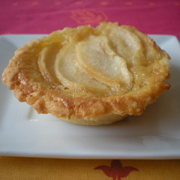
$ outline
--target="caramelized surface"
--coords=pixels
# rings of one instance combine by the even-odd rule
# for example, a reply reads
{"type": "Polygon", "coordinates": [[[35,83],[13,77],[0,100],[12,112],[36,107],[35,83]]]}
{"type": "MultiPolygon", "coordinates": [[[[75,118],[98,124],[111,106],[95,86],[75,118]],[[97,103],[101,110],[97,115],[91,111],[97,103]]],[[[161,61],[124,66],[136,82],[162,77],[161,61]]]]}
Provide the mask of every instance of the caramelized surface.
{"type": "Polygon", "coordinates": [[[2,80],[9,88],[15,90],[15,96],[21,101],[25,101],[30,104],[40,113],[51,113],[59,118],[63,117],[68,118],[72,116],[76,118],[92,119],[97,119],[110,114],[118,114],[122,116],[131,115],[139,115],[147,105],[155,101],[158,96],[166,89],[171,86],[163,81],[169,76],[169,57],[167,53],[159,48],[150,38],[133,27],[129,26],[120,26],[116,23],[108,23],[104,22],[95,28],[88,26],[81,26],[77,28],[66,28],[61,31],[55,31],[48,36],[43,38],[31,41],[16,51],[8,66],[3,73],[2,80]]]}

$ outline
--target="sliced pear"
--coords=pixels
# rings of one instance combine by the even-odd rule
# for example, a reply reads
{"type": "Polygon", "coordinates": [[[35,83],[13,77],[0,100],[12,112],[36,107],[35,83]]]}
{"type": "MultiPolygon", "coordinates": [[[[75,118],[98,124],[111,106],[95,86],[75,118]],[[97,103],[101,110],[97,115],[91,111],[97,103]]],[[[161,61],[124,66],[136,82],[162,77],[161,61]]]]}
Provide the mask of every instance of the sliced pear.
{"type": "Polygon", "coordinates": [[[85,41],[83,41],[77,44],[76,49],[76,60],[81,68],[83,68],[89,76],[105,84],[110,87],[114,91],[126,91],[126,90],[131,88],[132,86],[132,82],[133,78],[127,67],[126,61],[116,53],[111,48],[108,42],[108,39],[104,36],[92,36],[91,38],[85,41]]]}
{"type": "Polygon", "coordinates": [[[114,24],[113,26],[109,26],[110,30],[109,31],[108,37],[109,39],[112,43],[115,48],[116,46],[116,49],[117,53],[125,59],[126,59],[128,67],[131,67],[135,65],[147,65],[147,62],[145,57],[146,51],[146,50],[144,47],[144,45],[140,38],[134,33],[129,30],[128,31],[128,26],[119,26],[114,24]]]}
{"type": "Polygon", "coordinates": [[[87,90],[96,94],[101,93],[99,94],[109,93],[109,88],[105,85],[99,82],[92,78],[87,74],[79,67],[75,61],[75,43],[70,43],[70,44],[64,47],[59,53],[56,58],[55,65],[55,73],[58,80],[66,87],[76,90],[80,90],[87,91],[87,90]]]}
{"type": "Polygon", "coordinates": [[[45,80],[47,80],[51,85],[55,86],[59,84],[59,82],[54,71],[54,65],[56,58],[56,56],[59,51],[61,47],[61,44],[57,42],[58,43],[53,43],[48,45],[44,47],[39,56],[38,61],[38,65],[41,72],[45,80]]]}

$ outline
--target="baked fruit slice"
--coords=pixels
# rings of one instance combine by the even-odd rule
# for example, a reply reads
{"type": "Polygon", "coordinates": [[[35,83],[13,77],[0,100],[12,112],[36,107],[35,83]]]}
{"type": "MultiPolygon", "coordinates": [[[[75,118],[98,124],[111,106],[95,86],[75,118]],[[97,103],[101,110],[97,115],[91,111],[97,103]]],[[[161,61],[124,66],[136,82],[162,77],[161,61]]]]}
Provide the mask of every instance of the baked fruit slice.
{"type": "Polygon", "coordinates": [[[45,37],[31,41],[15,51],[14,57],[10,60],[9,64],[5,69],[2,75],[2,82],[8,86],[8,88],[14,90],[15,97],[21,102],[26,102],[32,106],[39,113],[49,113],[58,118],[74,123],[86,125],[96,125],[109,124],[123,119],[129,115],[138,115],[142,114],[147,105],[155,102],[159,95],[170,88],[169,84],[164,82],[169,76],[169,72],[170,68],[169,63],[170,58],[167,53],[159,48],[154,41],[147,36],[131,26],[120,26],[116,23],[107,22],[103,22],[95,28],[88,26],[82,26],[75,28],[66,28],[60,31],[56,31],[45,37]]]}

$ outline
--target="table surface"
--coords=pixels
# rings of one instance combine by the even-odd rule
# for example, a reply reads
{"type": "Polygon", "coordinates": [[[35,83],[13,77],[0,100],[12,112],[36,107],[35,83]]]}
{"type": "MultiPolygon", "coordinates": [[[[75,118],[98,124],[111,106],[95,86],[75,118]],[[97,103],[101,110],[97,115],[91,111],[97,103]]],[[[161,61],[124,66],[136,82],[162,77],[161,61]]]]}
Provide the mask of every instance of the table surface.
{"type": "Polygon", "coordinates": [[[0,34],[38,34],[49,33],[56,30],[62,29],[65,27],[75,27],[80,25],[89,24],[95,26],[102,21],[106,21],[119,22],[120,25],[125,24],[134,26],[141,31],[147,34],[155,34],[176,35],[180,41],[180,0],[135,0],[67,0],[30,0],[26,1],[18,0],[9,0],[7,1],[1,1],[0,12],[0,34]]]}
{"type": "MultiPolygon", "coordinates": [[[[80,25],[84,25],[89,24],[96,27],[101,21],[119,22],[119,25],[125,24],[134,26],[141,31],[147,34],[174,35],[180,40],[180,0],[112,0],[29,0],[25,1],[19,0],[0,1],[0,35],[9,34],[47,34],[65,27],[76,27],[80,25]]],[[[92,179],[130,179],[146,180],[167,179],[175,180],[179,178],[180,160],[121,160],[119,159],[115,160],[111,159],[107,160],[90,160],[68,159],[53,159],[37,158],[15,157],[0,157],[0,179],[6,180],[7,179],[92,179]]]]}

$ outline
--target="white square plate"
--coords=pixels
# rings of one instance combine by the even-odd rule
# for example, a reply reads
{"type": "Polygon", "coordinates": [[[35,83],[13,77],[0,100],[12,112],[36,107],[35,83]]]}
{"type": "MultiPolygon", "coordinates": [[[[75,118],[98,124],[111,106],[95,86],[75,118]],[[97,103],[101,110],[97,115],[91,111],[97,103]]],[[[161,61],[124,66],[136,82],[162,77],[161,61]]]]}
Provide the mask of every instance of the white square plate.
{"type": "MultiPolygon", "coordinates": [[[[126,159],[161,159],[180,158],[180,46],[176,37],[163,35],[151,35],[151,36],[161,48],[167,51],[171,57],[171,79],[167,81],[172,85],[170,90],[163,93],[158,100],[147,108],[141,116],[137,117],[129,117],[122,121],[111,125],[101,126],[84,126],[72,124],[57,119],[49,115],[38,115],[33,108],[25,103],[20,103],[14,96],[12,91],[8,90],[6,86],[0,83],[0,155],[13,156],[43,157],[66,158],[100,158],[111,159],[115,158],[126,159]]],[[[32,39],[41,37],[44,35],[6,35],[4,36],[0,36],[0,73],[2,74],[3,70],[8,64],[9,59],[13,56],[14,51],[25,43],[32,39]]]]}

